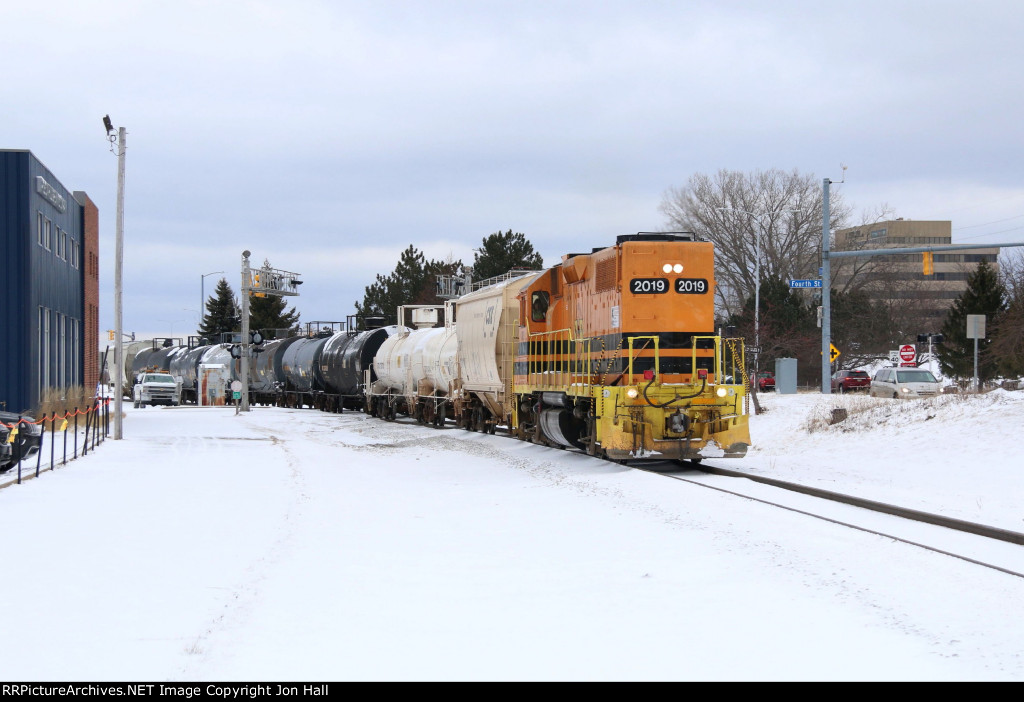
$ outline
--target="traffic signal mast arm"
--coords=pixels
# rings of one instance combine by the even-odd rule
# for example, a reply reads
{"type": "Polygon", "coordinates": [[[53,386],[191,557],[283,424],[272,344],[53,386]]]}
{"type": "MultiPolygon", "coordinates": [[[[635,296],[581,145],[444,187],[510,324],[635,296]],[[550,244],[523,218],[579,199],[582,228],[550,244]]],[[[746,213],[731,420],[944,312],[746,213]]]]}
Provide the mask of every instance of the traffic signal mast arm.
{"type": "Polygon", "coordinates": [[[926,247],[892,248],[864,250],[838,251],[830,251],[829,255],[830,259],[852,257],[857,257],[922,253],[942,253],[959,250],[972,250],[992,248],[1003,248],[1024,246],[1024,241],[1015,243],[998,243],[994,244],[986,243],[982,244],[978,243],[970,245],[941,245],[926,247]]]}

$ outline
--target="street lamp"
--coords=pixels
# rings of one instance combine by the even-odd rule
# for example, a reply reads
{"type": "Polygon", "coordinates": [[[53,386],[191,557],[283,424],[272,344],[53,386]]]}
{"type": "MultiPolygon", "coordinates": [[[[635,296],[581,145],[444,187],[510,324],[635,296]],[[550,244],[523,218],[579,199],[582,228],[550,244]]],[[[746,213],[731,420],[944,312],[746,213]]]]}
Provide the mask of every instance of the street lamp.
{"type": "MultiPolygon", "coordinates": [[[[205,277],[216,274],[223,274],[225,271],[216,271],[211,273],[201,274],[201,294],[200,317],[199,326],[202,327],[203,311],[205,304],[205,296],[204,289],[205,277]]],[[[198,327],[197,330],[198,333],[198,327]]]]}
{"type": "Polygon", "coordinates": [[[123,295],[123,231],[126,131],[124,127],[117,128],[117,133],[108,115],[104,115],[103,122],[111,152],[117,156],[118,160],[115,249],[115,293],[114,297],[115,317],[115,360],[116,370],[114,406],[114,440],[123,440],[122,415],[122,403],[124,368],[124,350],[122,337],[123,295]]]}
{"type": "Polygon", "coordinates": [[[729,211],[738,212],[746,214],[757,221],[761,228],[757,231],[757,235],[755,239],[755,307],[754,312],[755,342],[755,360],[754,364],[755,372],[755,388],[756,386],[756,374],[759,369],[759,355],[760,351],[759,332],[759,307],[760,271],[760,262],[761,232],[765,228],[759,216],[751,212],[737,208],[727,207],[715,208],[720,211],[729,211]]]}

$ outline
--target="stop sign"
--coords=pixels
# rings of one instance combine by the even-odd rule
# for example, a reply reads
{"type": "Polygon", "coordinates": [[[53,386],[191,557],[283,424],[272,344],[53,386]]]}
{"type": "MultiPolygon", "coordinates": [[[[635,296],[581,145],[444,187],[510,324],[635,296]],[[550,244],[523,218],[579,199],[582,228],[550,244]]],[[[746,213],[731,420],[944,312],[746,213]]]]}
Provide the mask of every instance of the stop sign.
{"type": "Polygon", "coordinates": [[[904,362],[912,362],[916,360],[916,349],[914,345],[907,344],[900,346],[899,352],[900,360],[904,362]]]}

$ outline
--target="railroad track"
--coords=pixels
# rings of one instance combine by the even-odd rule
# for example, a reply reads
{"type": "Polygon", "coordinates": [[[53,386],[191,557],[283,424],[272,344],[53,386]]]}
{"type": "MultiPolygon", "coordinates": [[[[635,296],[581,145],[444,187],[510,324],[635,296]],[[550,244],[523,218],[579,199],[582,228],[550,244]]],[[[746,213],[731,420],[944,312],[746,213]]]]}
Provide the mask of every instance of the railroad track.
{"type": "Polygon", "coordinates": [[[971,522],[785,481],[712,466],[703,463],[673,469],[669,466],[639,465],[630,463],[629,467],[773,506],[912,545],[1024,579],[1024,534],[989,525],[971,522]],[[722,477],[732,479],[745,479],[746,483],[717,480],[722,477]]]}
{"type": "MultiPolygon", "coordinates": [[[[611,461],[636,469],[763,503],[922,548],[1021,578],[1024,572],[1024,534],[984,524],[975,523],[790,482],[694,462],[681,466],[675,462],[658,463],[616,460],[611,461]],[[711,483],[703,477],[714,479],[718,478],[743,479],[771,491],[745,489],[739,484],[711,483]],[[892,518],[888,522],[865,518],[865,514],[892,518]],[[835,505],[843,509],[827,509],[822,505],[835,505]],[[921,528],[907,528],[908,523],[921,528]]],[[[514,437],[504,432],[498,432],[497,436],[514,437]]],[[[452,424],[440,430],[457,429],[452,424]]]]}

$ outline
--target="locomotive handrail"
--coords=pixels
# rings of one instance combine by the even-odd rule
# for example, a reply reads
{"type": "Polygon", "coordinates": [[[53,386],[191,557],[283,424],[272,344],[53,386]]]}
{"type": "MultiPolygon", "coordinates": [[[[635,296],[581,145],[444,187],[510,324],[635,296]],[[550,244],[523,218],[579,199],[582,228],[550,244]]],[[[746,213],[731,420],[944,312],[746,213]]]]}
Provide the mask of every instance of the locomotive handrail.
{"type": "MultiPolygon", "coordinates": [[[[660,376],[660,364],[659,337],[650,335],[642,336],[629,336],[627,340],[629,349],[628,366],[628,382],[632,383],[634,354],[633,353],[633,346],[634,340],[653,340],[654,344],[654,377],[660,376]]],[[[637,349],[637,354],[649,346],[645,342],[644,346],[637,349]]]]}
{"type": "Polygon", "coordinates": [[[562,329],[528,334],[528,360],[527,374],[530,384],[543,387],[567,386],[581,386],[586,393],[592,384],[590,350],[590,338],[577,339],[571,329],[562,329]],[[586,364],[582,363],[585,355],[587,360],[586,364]]]}

